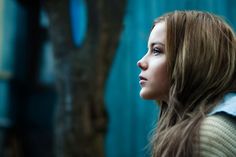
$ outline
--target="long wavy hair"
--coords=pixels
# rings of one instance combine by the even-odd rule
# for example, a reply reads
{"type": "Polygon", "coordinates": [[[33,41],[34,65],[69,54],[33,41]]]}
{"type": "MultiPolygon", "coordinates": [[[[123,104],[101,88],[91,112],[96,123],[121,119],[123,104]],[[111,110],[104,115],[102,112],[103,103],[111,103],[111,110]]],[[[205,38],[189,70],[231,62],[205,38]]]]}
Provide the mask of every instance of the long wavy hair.
{"type": "Polygon", "coordinates": [[[234,32],[230,26],[221,18],[210,13],[197,11],[176,11],[164,15],[158,18],[154,23],[154,26],[160,22],[165,22],[167,31],[165,51],[167,59],[167,68],[169,76],[170,86],[168,102],[159,102],[160,108],[160,112],[158,125],[152,139],[152,157],[191,157],[199,155],[199,131],[201,122],[206,116],[217,104],[224,94],[232,90],[235,90],[236,84],[236,41],[234,32]]]}

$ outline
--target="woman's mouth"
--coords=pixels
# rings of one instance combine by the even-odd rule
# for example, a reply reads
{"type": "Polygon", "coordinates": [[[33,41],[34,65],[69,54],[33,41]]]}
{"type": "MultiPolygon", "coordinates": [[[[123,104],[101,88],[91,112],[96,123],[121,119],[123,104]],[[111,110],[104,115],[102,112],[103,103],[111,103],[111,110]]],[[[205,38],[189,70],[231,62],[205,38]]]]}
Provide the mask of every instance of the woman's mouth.
{"type": "Polygon", "coordinates": [[[144,77],[140,75],[139,76],[139,80],[140,78],[139,84],[142,85],[148,80],[144,77]]]}
{"type": "Polygon", "coordinates": [[[142,80],[148,80],[146,78],[140,75],[139,74],[139,79],[142,80]]]}

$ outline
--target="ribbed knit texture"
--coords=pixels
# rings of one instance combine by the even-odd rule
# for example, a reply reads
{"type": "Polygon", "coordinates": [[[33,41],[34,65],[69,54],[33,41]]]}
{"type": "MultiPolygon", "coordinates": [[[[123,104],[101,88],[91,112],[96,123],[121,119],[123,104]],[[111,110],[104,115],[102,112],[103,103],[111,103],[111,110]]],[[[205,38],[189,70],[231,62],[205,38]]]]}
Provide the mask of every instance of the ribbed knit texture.
{"type": "Polygon", "coordinates": [[[222,113],[221,114],[217,114],[207,117],[202,123],[200,129],[200,147],[199,145],[200,153],[200,157],[236,157],[236,117],[230,116],[226,114],[222,113]]]}

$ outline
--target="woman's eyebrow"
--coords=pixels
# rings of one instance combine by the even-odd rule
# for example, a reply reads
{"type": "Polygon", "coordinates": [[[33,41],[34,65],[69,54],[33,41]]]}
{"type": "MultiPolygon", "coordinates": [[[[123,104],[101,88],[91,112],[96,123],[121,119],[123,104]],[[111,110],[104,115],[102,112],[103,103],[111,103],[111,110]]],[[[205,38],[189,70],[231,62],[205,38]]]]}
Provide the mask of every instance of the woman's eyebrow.
{"type": "Polygon", "coordinates": [[[166,45],[160,42],[153,42],[149,44],[151,48],[152,47],[155,45],[160,45],[164,47],[166,45]]]}

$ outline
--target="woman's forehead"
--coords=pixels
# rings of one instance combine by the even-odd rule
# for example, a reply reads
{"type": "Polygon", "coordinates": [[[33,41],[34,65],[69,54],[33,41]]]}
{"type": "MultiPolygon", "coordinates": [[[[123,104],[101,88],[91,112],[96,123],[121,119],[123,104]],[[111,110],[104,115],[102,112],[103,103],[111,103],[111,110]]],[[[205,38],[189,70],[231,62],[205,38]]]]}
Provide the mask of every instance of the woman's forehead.
{"type": "Polygon", "coordinates": [[[166,36],[166,27],[165,22],[159,22],[161,23],[156,23],[150,34],[148,42],[149,47],[150,46],[156,43],[159,43],[164,45],[165,44],[166,36]]]}

